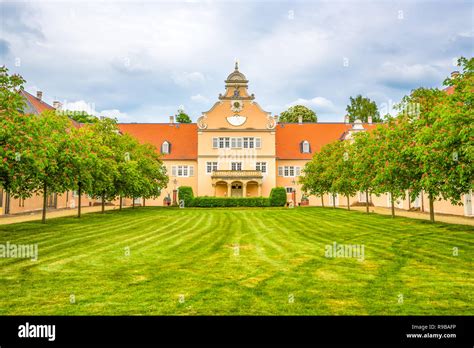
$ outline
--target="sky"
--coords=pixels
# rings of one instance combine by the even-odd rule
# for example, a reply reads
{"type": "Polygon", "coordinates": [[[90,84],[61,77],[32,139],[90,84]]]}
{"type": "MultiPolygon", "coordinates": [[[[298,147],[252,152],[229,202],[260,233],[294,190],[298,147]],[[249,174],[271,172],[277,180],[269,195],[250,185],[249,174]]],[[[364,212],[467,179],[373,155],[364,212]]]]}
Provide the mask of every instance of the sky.
{"type": "Polygon", "coordinates": [[[472,1],[186,1],[179,2],[163,1],[0,1],[0,64],[8,67],[11,73],[20,73],[27,82],[24,88],[34,95],[40,89],[46,102],[61,101],[66,109],[81,110],[103,116],[115,117],[121,122],[166,122],[182,106],[194,121],[213,106],[220,92],[224,93],[224,80],[233,71],[235,59],[239,61],[240,70],[249,79],[249,89],[263,109],[277,115],[292,105],[301,104],[313,109],[321,122],[342,122],[350,96],[362,95],[375,101],[383,116],[405,95],[417,87],[442,87],[443,80],[456,70],[457,57],[474,57],[474,6],[472,1]]]}

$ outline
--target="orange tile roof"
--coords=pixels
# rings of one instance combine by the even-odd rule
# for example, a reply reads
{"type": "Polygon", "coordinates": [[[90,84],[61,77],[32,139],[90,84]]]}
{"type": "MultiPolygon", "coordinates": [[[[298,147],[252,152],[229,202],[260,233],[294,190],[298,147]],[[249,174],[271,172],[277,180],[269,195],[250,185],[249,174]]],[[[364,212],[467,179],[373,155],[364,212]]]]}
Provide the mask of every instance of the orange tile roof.
{"type": "Polygon", "coordinates": [[[164,141],[168,141],[171,145],[171,154],[163,155],[163,159],[168,160],[197,160],[197,135],[198,131],[196,123],[187,124],[173,123],[148,124],[130,123],[128,124],[119,124],[119,129],[124,133],[130,134],[138,139],[142,143],[149,143],[155,146],[159,154],[161,151],[161,146],[164,141]]]}
{"type": "Polygon", "coordinates": [[[444,90],[448,95],[452,95],[454,92],[455,87],[454,86],[450,86],[444,89],[444,90]]]}
{"type": "MultiPolygon", "coordinates": [[[[301,124],[293,123],[278,123],[276,130],[276,155],[277,159],[311,159],[316,151],[317,152],[325,145],[342,138],[344,134],[352,128],[352,124],[340,123],[305,123],[301,124]],[[306,140],[310,143],[311,153],[301,153],[300,148],[300,143],[306,140]]],[[[366,130],[372,130],[376,125],[374,124],[362,124],[366,130]]]]}
{"type": "Polygon", "coordinates": [[[20,93],[26,98],[28,104],[32,107],[34,112],[38,114],[40,114],[44,111],[49,110],[55,110],[52,106],[39,99],[28,92],[24,90],[20,93]]]}
{"type": "MultiPolygon", "coordinates": [[[[24,90],[20,92],[26,100],[27,102],[27,106],[25,111],[24,112],[28,114],[38,114],[38,115],[47,110],[55,110],[55,108],[24,90]]],[[[69,118],[72,124],[75,128],[80,128],[84,125],[76,121],[71,118],[69,118]]]]}

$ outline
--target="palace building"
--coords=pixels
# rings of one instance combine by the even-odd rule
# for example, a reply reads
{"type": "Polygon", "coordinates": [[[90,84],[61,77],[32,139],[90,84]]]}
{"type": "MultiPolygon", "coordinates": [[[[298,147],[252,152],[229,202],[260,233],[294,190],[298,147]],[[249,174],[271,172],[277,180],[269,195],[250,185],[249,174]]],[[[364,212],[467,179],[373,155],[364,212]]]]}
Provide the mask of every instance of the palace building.
{"type": "Polygon", "coordinates": [[[202,114],[196,124],[185,124],[175,123],[172,115],[168,123],[141,124],[135,123],[118,125],[122,132],[130,134],[141,141],[153,144],[161,153],[170,178],[169,187],[163,190],[159,202],[169,195],[179,186],[191,186],[195,195],[202,196],[235,197],[245,197],[268,196],[273,187],[280,186],[287,188],[288,198],[296,203],[301,201],[302,193],[297,182],[303,167],[322,146],[328,143],[345,137],[353,131],[363,131],[375,126],[371,124],[322,123],[278,123],[278,117],[262,109],[256,101],[255,95],[248,92],[248,81],[245,75],[240,72],[237,64],[225,81],[225,90],[210,109],[202,114]]]}
{"type": "MultiPolygon", "coordinates": [[[[312,123],[285,123],[279,122],[278,117],[262,109],[248,89],[249,82],[236,63],[235,67],[225,81],[225,92],[219,95],[213,106],[194,123],[184,124],[175,122],[171,115],[168,123],[119,123],[120,131],[136,137],[140,142],[153,144],[161,155],[169,177],[168,186],[162,190],[161,195],[154,199],[147,199],[146,205],[165,205],[165,197],[177,202],[176,192],[179,186],[191,186],[195,196],[244,197],[269,196],[271,189],[278,186],[286,188],[288,200],[296,204],[321,205],[321,197],[310,196],[303,202],[304,194],[297,180],[305,165],[321,147],[331,142],[350,140],[353,133],[371,130],[377,125],[370,123],[353,122],[327,123],[320,122],[312,123]]],[[[0,198],[0,214],[18,213],[42,209],[42,200],[39,196],[24,200],[9,198],[1,191],[0,198]]],[[[435,201],[435,212],[458,215],[473,216],[472,193],[463,197],[464,206],[455,206],[446,201],[435,201]]],[[[49,208],[74,208],[77,202],[75,191],[51,195],[48,201],[49,208]]],[[[414,201],[409,201],[408,194],[406,199],[397,200],[395,204],[398,209],[429,211],[427,195],[421,195],[414,201]]],[[[41,94],[34,96],[24,91],[29,113],[40,113],[47,109],[56,109],[58,105],[51,106],[41,101],[41,94]]],[[[390,207],[390,198],[388,194],[379,196],[371,195],[370,200],[374,206],[390,207]]],[[[323,198],[325,205],[345,206],[347,199],[339,199],[338,195],[327,195],[323,198]]],[[[364,204],[366,197],[364,192],[350,198],[350,205],[364,204]]],[[[84,195],[82,201],[84,206],[94,205],[98,202],[84,195]]],[[[135,204],[142,204],[141,198],[135,198],[135,204]]],[[[125,205],[131,204],[130,200],[125,200],[125,205]]]]}

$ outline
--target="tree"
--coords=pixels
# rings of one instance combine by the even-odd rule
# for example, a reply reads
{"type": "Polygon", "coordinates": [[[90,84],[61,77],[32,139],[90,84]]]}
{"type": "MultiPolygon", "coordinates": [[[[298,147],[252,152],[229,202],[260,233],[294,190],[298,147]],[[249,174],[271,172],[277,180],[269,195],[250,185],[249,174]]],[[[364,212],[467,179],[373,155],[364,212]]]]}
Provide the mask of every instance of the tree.
{"type": "Polygon", "coordinates": [[[71,138],[68,130],[72,127],[70,120],[66,117],[58,115],[53,111],[45,111],[40,115],[31,117],[36,132],[30,143],[35,160],[35,192],[41,192],[43,196],[43,202],[42,223],[46,222],[46,214],[47,200],[49,192],[56,193],[65,191],[73,186],[73,167],[71,161],[71,138]]]}
{"type": "Polygon", "coordinates": [[[460,58],[459,65],[463,68],[463,72],[445,80],[444,84],[455,88],[451,94],[436,89],[429,89],[419,88],[412,91],[410,95],[403,98],[400,108],[405,111],[409,105],[417,105],[416,112],[406,113],[414,128],[414,140],[413,153],[420,165],[422,172],[416,191],[424,190],[428,193],[430,208],[430,220],[434,223],[434,200],[440,198],[449,199],[452,204],[461,204],[461,196],[473,188],[473,161],[474,147],[473,143],[474,133],[473,101],[474,79],[474,59],[460,58]]]}
{"type": "Polygon", "coordinates": [[[120,151],[118,144],[120,136],[115,119],[104,118],[97,123],[91,126],[91,128],[95,135],[96,141],[95,145],[96,149],[96,153],[98,160],[94,162],[94,167],[90,169],[92,177],[92,184],[86,193],[95,198],[101,198],[102,212],[105,213],[105,201],[108,199],[113,199],[120,193],[120,189],[116,184],[119,177],[118,165],[119,157],[125,162],[127,155],[120,151]]]}
{"type": "Polygon", "coordinates": [[[353,167],[356,187],[358,191],[365,193],[366,201],[366,212],[369,213],[370,195],[374,188],[374,174],[376,170],[375,163],[375,147],[371,145],[372,138],[368,132],[360,132],[355,134],[354,141],[352,145],[353,167]]]}
{"type": "Polygon", "coordinates": [[[328,169],[326,173],[331,179],[331,192],[335,193],[336,192],[345,195],[347,199],[347,209],[350,210],[350,197],[356,194],[356,188],[353,167],[353,160],[351,152],[351,144],[346,141],[337,141],[327,145],[331,155],[325,159],[328,161],[328,169]]]}
{"type": "Polygon", "coordinates": [[[365,123],[368,122],[368,117],[372,115],[372,122],[382,122],[376,103],[368,98],[358,95],[354,98],[350,96],[350,104],[346,108],[347,114],[349,117],[349,122],[352,123],[356,120],[360,120],[365,123]]]}
{"type": "Polygon", "coordinates": [[[0,184],[7,194],[6,210],[8,213],[9,196],[25,198],[29,196],[33,188],[29,175],[19,175],[23,172],[29,174],[34,173],[34,157],[28,149],[28,145],[31,140],[31,133],[35,130],[31,126],[30,117],[23,114],[25,103],[24,99],[20,92],[23,90],[24,79],[18,75],[10,75],[7,68],[1,65],[0,70],[0,184]]]}
{"type": "Polygon", "coordinates": [[[97,154],[97,147],[96,136],[92,129],[92,128],[86,126],[79,128],[72,128],[70,135],[70,145],[71,151],[70,160],[72,168],[70,175],[73,185],[70,189],[77,190],[78,198],[78,218],[81,217],[82,194],[85,192],[90,192],[93,184],[93,168],[97,167],[97,162],[100,160],[97,154]]]}
{"type": "Polygon", "coordinates": [[[77,111],[63,110],[65,111],[60,111],[61,113],[74,120],[77,122],[85,124],[93,123],[97,123],[99,120],[99,118],[93,115],[87,114],[86,112],[82,111],[77,111]]]}
{"type": "Polygon", "coordinates": [[[299,122],[299,118],[301,118],[303,122],[317,122],[317,117],[316,113],[312,110],[302,105],[296,105],[288,108],[288,110],[281,113],[279,120],[281,122],[291,123],[295,123],[299,122]]]}
{"type": "Polygon", "coordinates": [[[324,149],[319,152],[315,153],[311,161],[306,164],[303,170],[304,175],[299,178],[299,181],[302,185],[302,191],[308,193],[312,195],[320,196],[321,200],[322,207],[324,207],[324,194],[329,193],[331,187],[331,183],[328,179],[328,176],[325,174],[328,169],[328,163],[325,156],[324,149]]]}
{"type": "Polygon", "coordinates": [[[190,117],[185,113],[181,110],[179,110],[178,114],[176,116],[176,122],[181,123],[191,123],[192,121],[190,117]]]}

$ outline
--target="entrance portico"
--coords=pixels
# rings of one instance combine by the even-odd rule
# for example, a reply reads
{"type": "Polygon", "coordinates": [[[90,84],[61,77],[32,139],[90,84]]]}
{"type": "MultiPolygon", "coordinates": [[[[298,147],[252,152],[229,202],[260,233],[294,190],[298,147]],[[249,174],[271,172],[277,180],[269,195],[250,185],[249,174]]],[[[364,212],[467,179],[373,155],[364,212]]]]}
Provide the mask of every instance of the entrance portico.
{"type": "Polygon", "coordinates": [[[257,170],[239,170],[235,171],[231,170],[218,170],[213,172],[211,176],[212,180],[212,185],[214,188],[214,196],[219,197],[257,197],[262,195],[262,190],[263,176],[261,172],[257,170]]]}

